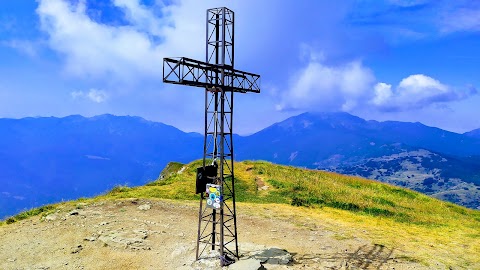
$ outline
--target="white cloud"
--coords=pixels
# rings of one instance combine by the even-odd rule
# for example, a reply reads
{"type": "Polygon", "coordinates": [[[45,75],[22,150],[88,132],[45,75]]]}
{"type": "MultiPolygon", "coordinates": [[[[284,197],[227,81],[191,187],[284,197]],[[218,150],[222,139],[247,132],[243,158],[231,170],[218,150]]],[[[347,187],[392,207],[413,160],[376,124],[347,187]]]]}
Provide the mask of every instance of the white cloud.
{"type": "Polygon", "coordinates": [[[136,0],[113,0],[114,5],[120,7],[123,11],[127,19],[135,29],[142,32],[157,36],[163,36],[163,30],[162,28],[169,24],[164,22],[167,20],[161,20],[153,13],[151,9],[141,4],[136,0]]]}
{"type": "Polygon", "coordinates": [[[476,32],[480,31],[480,3],[471,1],[472,2],[462,6],[463,7],[455,8],[450,7],[446,8],[443,16],[441,16],[440,25],[440,30],[445,33],[458,32],[476,32]]]}
{"type": "Polygon", "coordinates": [[[156,63],[158,69],[162,59],[151,46],[148,36],[136,31],[133,27],[123,26],[117,27],[100,24],[92,20],[87,16],[85,2],[80,0],[77,5],[71,4],[61,0],[42,0],[37,10],[40,17],[42,29],[49,34],[49,45],[66,57],[66,69],[74,75],[99,77],[107,75],[113,75],[119,78],[129,79],[133,73],[151,71],[156,68],[150,63],[156,63]]]}
{"type": "MultiPolygon", "coordinates": [[[[476,88],[471,85],[467,86],[465,90],[458,90],[431,77],[421,74],[415,74],[402,79],[395,88],[390,84],[377,81],[372,71],[367,67],[363,66],[360,61],[352,61],[342,65],[333,66],[325,64],[325,55],[311,52],[308,64],[291,77],[291,81],[288,90],[282,92],[278,91],[270,91],[271,95],[275,97],[280,101],[276,104],[276,110],[343,111],[351,112],[364,109],[383,111],[406,111],[424,108],[431,105],[440,106],[453,101],[463,100],[478,93],[476,88]]],[[[301,58],[305,58],[306,51],[309,52],[309,47],[301,46],[301,58]]]]}
{"type": "Polygon", "coordinates": [[[105,101],[108,97],[105,91],[93,89],[92,89],[88,92],[87,96],[89,99],[97,103],[101,103],[105,101]]]}
{"type": "Polygon", "coordinates": [[[111,3],[122,10],[129,25],[115,26],[100,23],[88,16],[87,7],[85,1],[74,2],[62,0],[40,0],[37,10],[41,24],[41,29],[48,34],[48,42],[50,47],[65,57],[66,70],[74,76],[100,78],[110,77],[117,80],[125,81],[140,80],[144,78],[161,79],[162,73],[163,57],[172,56],[179,56],[198,57],[203,55],[204,26],[201,22],[205,20],[205,12],[198,12],[198,6],[207,5],[200,1],[186,0],[174,5],[165,6],[160,3],[156,5],[147,7],[139,3],[139,0],[115,0],[111,3]],[[193,41],[200,42],[198,46],[192,46],[193,41]]]}
{"type": "Polygon", "coordinates": [[[387,103],[391,98],[393,94],[391,89],[391,85],[390,84],[382,83],[377,83],[374,88],[375,95],[372,101],[374,105],[381,106],[387,103]]]}
{"type": "Polygon", "coordinates": [[[74,91],[70,93],[73,99],[77,99],[85,96],[84,92],[82,91],[74,91]]]}
{"type": "MultiPolygon", "coordinates": [[[[90,17],[94,12],[88,9],[88,0],[37,0],[39,4],[36,11],[39,17],[41,30],[47,34],[49,47],[58,53],[64,62],[67,73],[84,79],[89,78],[112,82],[138,82],[144,84],[146,79],[162,81],[163,57],[179,57],[183,56],[201,60],[205,59],[205,10],[209,8],[225,6],[225,0],[200,1],[196,0],[152,1],[148,6],[140,0],[107,0],[123,14],[118,16],[124,18],[126,25],[110,25],[97,18],[90,17]]],[[[239,2],[229,2],[228,6],[236,12],[236,20],[242,23],[236,23],[236,53],[240,52],[247,57],[254,57],[271,48],[267,45],[274,43],[266,32],[272,33],[282,27],[285,22],[277,9],[286,9],[294,4],[279,5],[273,0],[258,1],[246,0],[239,2]],[[265,13],[266,8],[272,12],[265,13]],[[252,44],[252,39],[257,41],[252,44]]]]}
{"type": "Polygon", "coordinates": [[[338,110],[347,111],[351,111],[370,95],[370,90],[375,82],[375,78],[371,70],[363,66],[360,61],[353,61],[343,65],[337,66],[330,66],[323,63],[323,58],[322,54],[312,54],[309,63],[292,77],[289,89],[280,95],[280,101],[277,105],[277,109],[281,110],[298,109],[302,109],[326,111],[338,110]]]}
{"type": "Polygon", "coordinates": [[[93,102],[97,103],[101,103],[105,102],[108,98],[108,96],[106,92],[102,90],[92,89],[91,88],[88,92],[80,91],[74,91],[70,93],[73,99],[87,99],[93,102]]]}
{"type": "Polygon", "coordinates": [[[378,107],[378,109],[386,111],[400,111],[423,108],[435,104],[437,105],[464,99],[476,94],[476,89],[471,86],[465,91],[458,91],[451,87],[446,85],[435,79],[422,74],[414,74],[416,75],[411,75],[401,80],[397,87],[393,90],[392,85],[380,82],[375,85],[374,89],[375,95],[370,103],[378,107]]]}
{"type": "Polygon", "coordinates": [[[34,42],[26,40],[22,40],[12,39],[14,40],[2,41],[1,40],[0,44],[17,50],[27,55],[32,57],[37,55],[37,47],[35,43],[34,45],[34,42]]]}

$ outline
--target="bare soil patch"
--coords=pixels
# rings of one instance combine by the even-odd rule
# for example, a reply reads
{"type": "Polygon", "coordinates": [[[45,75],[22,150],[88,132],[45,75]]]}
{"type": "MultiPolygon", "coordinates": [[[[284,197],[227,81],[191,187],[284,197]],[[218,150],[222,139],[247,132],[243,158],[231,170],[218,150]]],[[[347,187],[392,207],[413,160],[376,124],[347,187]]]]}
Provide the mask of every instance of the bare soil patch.
{"type": "MultiPolygon", "coordinates": [[[[68,204],[59,207],[57,211],[43,218],[35,217],[12,224],[0,227],[0,269],[113,269],[118,270],[129,269],[202,269],[198,263],[194,263],[198,213],[197,204],[192,202],[160,200],[126,199],[128,200],[108,201],[79,205],[75,208],[68,204]]],[[[409,260],[409,256],[400,250],[376,244],[361,238],[361,236],[343,237],[341,231],[334,231],[323,225],[321,220],[310,220],[306,218],[292,218],[289,212],[279,215],[264,205],[238,204],[238,227],[240,251],[244,260],[251,252],[272,249],[286,250],[291,254],[293,260],[287,265],[263,262],[264,269],[427,269],[427,267],[409,260]]]]}

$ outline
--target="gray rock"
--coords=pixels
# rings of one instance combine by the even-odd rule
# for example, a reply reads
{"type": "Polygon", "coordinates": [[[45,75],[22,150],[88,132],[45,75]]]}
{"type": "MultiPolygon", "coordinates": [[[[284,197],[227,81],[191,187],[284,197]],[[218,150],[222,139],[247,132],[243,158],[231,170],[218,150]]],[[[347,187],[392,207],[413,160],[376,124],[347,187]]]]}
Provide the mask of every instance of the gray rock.
{"type": "Polygon", "coordinates": [[[117,230],[104,233],[98,237],[98,240],[102,242],[107,246],[117,248],[137,250],[152,250],[146,238],[148,237],[148,232],[144,230],[135,230],[131,231],[117,230]]]}
{"type": "Polygon", "coordinates": [[[47,221],[53,221],[57,220],[58,216],[54,214],[51,214],[47,215],[44,219],[47,221]]]}
{"type": "Polygon", "coordinates": [[[261,264],[260,260],[259,260],[252,258],[251,258],[244,260],[240,260],[233,264],[229,266],[228,267],[229,270],[256,270],[261,269],[263,268],[261,264]]]}
{"type": "Polygon", "coordinates": [[[137,207],[139,208],[137,209],[145,211],[147,210],[150,210],[151,208],[152,207],[148,204],[144,204],[137,207]]]}
{"type": "Polygon", "coordinates": [[[87,206],[89,204],[85,203],[77,203],[76,207],[80,209],[81,209],[87,206]]]}
{"type": "Polygon", "coordinates": [[[83,251],[83,247],[82,245],[78,245],[74,247],[73,247],[71,251],[72,254],[79,253],[82,249],[83,251]]]}
{"type": "Polygon", "coordinates": [[[201,256],[199,260],[195,261],[191,266],[193,269],[197,270],[210,269],[214,270],[221,269],[220,264],[219,256],[220,256],[219,252],[215,250],[211,250],[206,252],[201,256]]]}
{"type": "Polygon", "coordinates": [[[137,237],[142,239],[146,239],[148,236],[148,231],[141,229],[137,229],[139,230],[133,230],[133,232],[136,236],[137,237]]]}
{"type": "Polygon", "coordinates": [[[253,252],[250,256],[250,258],[258,259],[259,260],[263,263],[272,264],[285,265],[291,262],[292,260],[292,255],[285,250],[278,248],[272,247],[274,248],[271,248],[256,252],[253,252]]]}
{"type": "Polygon", "coordinates": [[[180,256],[183,257],[183,255],[189,251],[189,248],[186,246],[180,245],[175,247],[171,254],[171,257],[176,257],[180,256]]]}
{"type": "Polygon", "coordinates": [[[88,237],[83,239],[86,241],[94,242],[96,239],[96,237],[88,237]]]}

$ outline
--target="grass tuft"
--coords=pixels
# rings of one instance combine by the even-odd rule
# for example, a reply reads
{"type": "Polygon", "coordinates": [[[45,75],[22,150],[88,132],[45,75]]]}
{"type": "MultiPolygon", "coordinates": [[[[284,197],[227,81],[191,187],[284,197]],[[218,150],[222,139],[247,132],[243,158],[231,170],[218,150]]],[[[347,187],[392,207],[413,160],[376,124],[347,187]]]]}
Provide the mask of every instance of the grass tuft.
{"type": "Polygon", "coordinates": [[[26,211],[12,217],[8,218],[5,222],[6,224],[10,224],[26,219],[30,217],[36,216],[40,214],[44,214],[49,213],[55,209],[56,208],[52,205],[46,205],[44,206],[26,211]]]}
{"type": "Polygon", "coordinates": [[[131,188],[127,186],[123,186],[119,185],[121,186],[115,186],[112,190],[108,192],[108,195],[117,195],[123,193],[125,193],[131,190],[131,188]]]}

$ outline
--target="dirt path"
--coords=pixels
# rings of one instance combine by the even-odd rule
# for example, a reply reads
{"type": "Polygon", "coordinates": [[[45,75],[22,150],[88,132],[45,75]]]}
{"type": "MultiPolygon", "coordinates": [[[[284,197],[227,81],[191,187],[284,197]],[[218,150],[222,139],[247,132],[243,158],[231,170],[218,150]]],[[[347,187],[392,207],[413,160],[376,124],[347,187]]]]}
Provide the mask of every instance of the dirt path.
{"type": "MultiPolygon", "coordinates": [[[[42,219],[36,217],[12,224],[0,227],[0,269],[181,269],[200,269],[206,267],[194,262],[197,219],[197,204],[192,202],[131,200],[101,202],[88,205],[79,205],[75,209],[70,206],[63,206],[57,212],[42,219]]],[[[342,239],[337,230],[333,232],[322,225],[322,221],[305,218],[292,218],[289,212],[279,216],[269,210],[268,206],[238,204],[238,221],[239,244],[241,254],[276,247],[287,250],[293,257],[293,261],[287,265],[265,263],[265,269],[426,269],[426,267],[400,258],[404,258],[401,251],[374,244],[360,238],[342,239]]]]}

